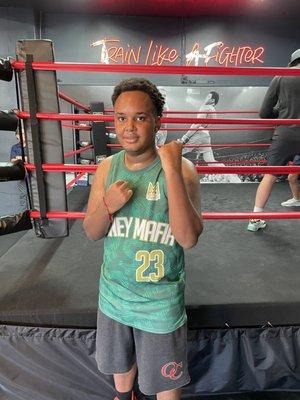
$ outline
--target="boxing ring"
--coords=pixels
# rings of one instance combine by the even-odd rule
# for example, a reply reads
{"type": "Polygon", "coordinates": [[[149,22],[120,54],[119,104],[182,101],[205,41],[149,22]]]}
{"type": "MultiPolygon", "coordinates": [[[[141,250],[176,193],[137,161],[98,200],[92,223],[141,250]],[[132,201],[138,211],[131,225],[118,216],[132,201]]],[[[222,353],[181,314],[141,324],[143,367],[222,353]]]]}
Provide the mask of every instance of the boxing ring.
{"type": "MultiPolygon", "coordinates": [[[[35,56],[30,61],[24,51],[28,44],[31,55],[44,41],[22,41],[18,59],[11,64],[18,71],[22,97],[22,109],[18,113],[18,118],[23,119],[29,145],[29,163],[19,166],[15,176],[19,178],[25,169],[31,180],[32,209],[28,212],[35,228],[18,233],[18,241],[0,250],[0,389],[7,398],[34,399],[110,399],[113,395],[112,379],[99,373],[94,360],[99,271],[103,249],[102,239],[96,243],[87,240],[81,226],[89,193],[89,187],[76,187],[67,192],[64,173],[71,171],[79,174],[95,172],[96,165],[65,164],[62,149],[60,121],[75,121],[112,122],[112,115],[92,114],[88,108],[81,114],[60,114],[55,70],[106,72],[163,73],[255,75],[296,75],[300,71],[281,68],[157,67],[57,63],[35,56]],[[49,76],[52,81],[50,95],[42,93],[44,84],[49,85],[49,76]],[[35,95],[27,85],[34,78],[36,89],[35,95]],[[38,127],[40,139],[35,131],[38,127]]],[[[299,225],[300,212],[284,212],[254,213],[259,217],[272,220],[272,229],[252,235],[245,231],[245,221],[254,215],[250,212],[229,210],[250,210],[256,187],[252,184],[202,185],[203,214],[205,221],[205,230],[197,245],[186,253],[186,269],[187,273],[186,298],[189,331],[188,336],[189,368],[192,380],[183,390],[183,397],[204,395],[261,391],[300,391],[300,322],[299,225]]],[[[293,173],[299,173],[300,167],[242,166],[209,166],[197,165],[198,174],[293,173]]],[[[220,119],[175,118],[167,117],[161,121],[171,123],[199,123],[260,125],[300,124],[300,120],[220,119]]],[[[287,185],[279,183],[270,198],[270,207],[279,209],[279,201],[288,191],[287,185]]]]}

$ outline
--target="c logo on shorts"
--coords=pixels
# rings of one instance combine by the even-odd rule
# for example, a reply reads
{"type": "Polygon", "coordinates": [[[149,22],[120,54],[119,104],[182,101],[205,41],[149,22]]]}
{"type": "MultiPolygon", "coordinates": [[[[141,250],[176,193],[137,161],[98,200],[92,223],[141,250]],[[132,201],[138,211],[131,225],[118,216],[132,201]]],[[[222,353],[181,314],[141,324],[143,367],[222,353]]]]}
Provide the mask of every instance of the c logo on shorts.
{"type": "Polygon", "coordinates": [[[168,378],[169,378],[172,380],[176,380],[180,378],[182,376],[183,372],[178,370],[182,368],[182,362],[178,363],[174,362],[170,362],[166,364],[161,368],[161,373],[163,377],[168,378]]]}

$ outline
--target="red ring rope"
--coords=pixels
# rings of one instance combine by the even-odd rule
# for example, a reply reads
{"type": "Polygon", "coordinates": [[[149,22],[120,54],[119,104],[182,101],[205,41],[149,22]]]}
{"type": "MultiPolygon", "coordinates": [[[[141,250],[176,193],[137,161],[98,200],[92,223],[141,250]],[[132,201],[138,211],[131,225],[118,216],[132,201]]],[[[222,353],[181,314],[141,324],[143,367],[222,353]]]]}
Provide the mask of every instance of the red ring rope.
{"type": "MultiPolygon", "coordinates": [[[[259,173],[264,174],[286,174],[293,173],[300,174],[300,166],[242,166],[238,167],[232,166],[195,166],[197,172],[202,173],[208,174],[212,173],[233,174],[255,174],[259,173]]],[[[67,164],[43,164],[42,167],[43,171],[48,172],[83,172],[83,171],[92,173],[96,171],[98,165],[89,165],[67,164]]],[[[26,169],[29,171],[35,170],[35,164],[25,164],[26,169]]]]}
{"type": "MultiPolygon", "coordinates": [[[[197,128],[197,131],[207,130],[212,131],[256,131],[265,130],[269,131],[275,129],[275,127],[248,127],[236,128],[232,127],[228,128],[227,127],[221,128],[210,127],[208,128],[197,128]]],[[[190,127],[186,128],[178,127],[174,127],[176,128],[161,128],[161,130],[172,131],[187,131],[192,129],[190,127]]],[[[106,126],[107,131],[108,130],[115,130],[115,126],[106,126]]],[[[74,127],[77,125],[69,125],[65,127],[74,127]]],[[[63,123],[62,126],[66,126],[63,123]]]]}
{"type": "MultiPolygon", "coordinates": [[[[300,69],[251,67],[246,68],[240,67],[212,67],[152,66],[113,65],[70,63],[43,62],[32,62],[32,68],[38,70],[66,70],[71,71],[104,72],[138,73],[173,74],[228,75],[267,76],[278,75],[285,76],[291,76],[300,75],[300,69]]],[[[300,124],[300,120],[263,120],[257,119],[251,120],[247,119],[241,120],[223,119],[218,121],[209,119],[190,119],[184,120],[181,118],[164,118],[161,122],[184,123],[239,124],[245,124],[245,123],[269,125],[269,124],[280,125],[300,124]]],[[[300,172],[300,167],[223,167],[209,167],[196,167],[198,172],[247,173],[265,172],[282,173],[300,172]]],[[[253,217],[266,219],[271,218],[277,219],[282,218],[289,219],[300,218],[300,213],[293,212],[287,213],[226,213],[203,213],[204,219],[248,219],[253,217]]],[[[90,120],[113,121],[103,117],[99,119],[94,114],[92,119],[83,119],[76,116],[71,116],[64,118],[58,114],[37,113],[37,118],[44,119],[71,120],[90,120]]],[[[84,213],[50,212],[46,214],[48,218],[84,218],[84,213]]],[[[74,165],[61,165],[59,170],[57,164],[43,165],[43,170],[48,171],[67,171],[71,167],[74,173],[74,165]]],[[[25,69],[25,62],[14,61],[11,66],[15,69],[25,69]]],[[[40,218],[39,212],[33,211],[30,214],[32,218],[40,218]]],[[[25,113],[19,113],[19,118],[29,118],[25,113]]],[[[88,166],[80,166],[80,171],[86,171],[88,166]]],[[[34,166],[27,164],[26,169],[33,170],[34,166]]],[[[97,166],[90,166],[95,170],[97,166]]]]}
{"type": "Polygon", "coordinates": [[[67,158],[68,158],[74,155],[79,154],[88,150],[94,147],[92,144],[81,148],[81,149],[71,151],[64,154],[64,157],[67,158]]]}
{"type": "MultiPolygon", "coordinates": [[[[187,144],[183,145],[183,148],[193,148],[212,147],[238,147],[236,148],[245,147],[269,147],[270,145],[271,144],[261,143],[219,143],[217,144],[187,144]]],[[[109,148],[121,148],[122,146],[118,144],[113,144],[111,143],[106,145],[109,148]]]]}
{"type": "MultiPolygon", "coordinates": [[[[268,125],[300,125],[300,119],[222,119],[192,118],[169,118],[168,117],[160,119],[164,123],[201,124],[238,124],[245,125],[243,124],[268,125]]],[[[45,120],[63,120],[86,121],[102,121],[113,122],[114,118],[112,116],[108,116],[97,114],[90,115],[88,114],[77,114],[59,113],[61,114],[53,113],[37,113],[36,115],[37,119],[45,120]]],[[[23,111],[18,111],[17,114],[18,118],[26,119],[30,118],[30,113],[23,111]]]]}
{"type": "Polygon", "coordinates": [[[293,173],[300,174],[300,166],[242,166],[238,167],[234,166],[227,166],[223,167],[219,166],[212,167],[208,166],[195,166],[197,172],[200,173],[207,173],[205,174],[211,173],[234,174],[255,174],[259,173],[264,174],[288,174],[293,173]]]}
{"type": "MultiPolygon", "coordinates": [[[[219,164],[221,163],[225,165],[233,164],[236,165],[251,164],[255,164],[266,163],[267,161],[266,159],[262,158],[255,160],[249,159],[251,160],[223,160],[211,162],[209,162],[209,165],[219,164]]],[[[206,165],[208,164],[203,161],[199,162],[198,160],[196,163],[197,166],[206,165]]]]}
{"type": "MultiPolygon", "coordinates": [[[[163,111],[163,114],[258,114],[258,111],[247,111],[237,110],[229,111],[231,110],[223,111],[219,111],[221,110],[215,111],[206,111],[206,110],[202,112],[198,110],[198,111],[175,110],[170,111],[170,110],[166,111],[163,111]]],[[[110,108],[112,109],[105,109],[105,113],[114,113],[114,109],[110,108]]]]}
{"type": "MultiPolygon", "coordinates": [[[[228,219],[235,220],[256,218],[269,219],[300,219],[300,212],[268,212],[264,213],[244,212],[202,212],[203,219],[217,220],[221,220],[228,219]]],[[[72,219],[83,219],[85,216],[85,212],[67,212],[54,211],[50,212],[46,212],[46,218],[58,218],[63,219],[67,218],[72,219]]],[[[40,211],[30,211],[30,218],[40,218],[40,211]]]]}
{"type": "MultiPolygon", "coordinates": [[[[300,75],[300,69],[296,68],[262,67],[212,67],[208,66],[204,67],[192,66],[154,66],[134,65],[122,64],[112,65],[92,63],[79,63],[57,62],[33,62],[31,67],[35,70],[68,71],[102,72],[117,73],[130,73],[153,74],[205,75],[230,75],[237,76],[241,75],[246,76],[272,76],[276,75],[287,76],[296,76],[300,75]]],[[[25,69],[25,62],[19,61],[13,61],[11,64],[13,69],[25,69]]]]}
{"type": "Polygon", "coordinates": [[[82,172],[80,173],[66,185],[67,190],[69,188],[79,180],[82,176],[86,174],[85,172],[82,172]]]}
{"type": "Polygon", "coordinates": [[[68,124],[62,124],[60,125],[64,128],[70,129],[74,129],[84,131],[91,131],[91,129],[92,129],[90,125],[84,125],[68,124]]]}
{"type": "Polygon", "coordinates": [[[75,99],[74,99],[71,97],[60,91],[58,92],[59,98],[60,98],[66,101],[71,104],[76,106],[78,108],[84,110],[84,111],[89,113],[92,110],[86,105],[81,103],[75,99]]]}

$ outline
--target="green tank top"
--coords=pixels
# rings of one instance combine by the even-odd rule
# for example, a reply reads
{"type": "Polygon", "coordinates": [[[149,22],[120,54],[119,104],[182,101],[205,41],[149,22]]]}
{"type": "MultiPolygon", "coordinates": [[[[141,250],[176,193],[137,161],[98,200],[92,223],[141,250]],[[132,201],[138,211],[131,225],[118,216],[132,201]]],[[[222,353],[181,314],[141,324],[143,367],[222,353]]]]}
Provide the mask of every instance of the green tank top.
{"type": "Polygon", "coordinates": [[[104,240],[104,250],[103,263],[101,269],[99,306],[103,313],[115,320],[127,325],[146,331],[156,333],[168,333],[174,331],[186,322],[186,314],[184,302],[185,273],[184,268],[184,256],[183,249],[176,241],[169,227],[168,202],[166,193],[165,176],[158,156],[149,167],[135,171],[129,171],[125,164],[125,152],[122,151],[113,156],[107,180],[106,187],[118,180],[126,180],[134,191],[133,195],[123,208],[114,214],[114,219],[109,231],[104,240]]]}

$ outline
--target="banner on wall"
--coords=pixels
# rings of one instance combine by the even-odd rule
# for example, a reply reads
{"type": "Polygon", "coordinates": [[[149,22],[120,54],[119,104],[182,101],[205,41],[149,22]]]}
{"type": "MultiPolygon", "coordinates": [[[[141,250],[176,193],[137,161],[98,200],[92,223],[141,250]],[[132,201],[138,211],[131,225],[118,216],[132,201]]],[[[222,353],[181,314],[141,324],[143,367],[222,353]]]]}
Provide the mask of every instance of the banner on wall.
{"type": "MultiPolygon", "coordinates": [[[[223,66],[227,67],[240,66],[260,66],[264,64],[265,60],[265,48],[259,44],[258,46],[242,43],[236,44],[236,40],[233,44],[221,40],[209,41],[205,43],[198,41],[191,41],[186,44],[184,52],[174,46],[166,45],[158,40],[151,40],[133,44],[128,41],[120,39],[117,35],[113,37],[105,37],[91,43],[90,46],[99,52],[99,62],[103,64],[121,64],[158,66],[167,65],[206,66],[223,66]]],[[[228,183],[255,182],[260,181],[261,175],[249,176],[239,176],[235,174],[214,174],[201,176],[201,182],[228,183]]],[[[259,166],[265,163],[266,149],[256,149],[256,151],[248,151],[243,154],[242,164],[247,164],[248,158],[252,163],[256,158],[259,166]]],[[[228,156],[224,154],[223,149],[216,148],[213,152],[217,158],[214,162],[218,165],[225,165],[229,160],[234,163],[239,161],[233,157],[232,161],[228,156]]],[[[191,153],[192,162],[198,163],[197,151],[193,151],[194,159],[191,153]]],[[[183,75],[181,83],[189,83],[184,81],[183,75]]],[[[195,136],[199,136],[198,132],[195,136]]]]}
{"type": "MultiPolygon", "coordinates": [[[[103,64],[133,64],[155,65],[159,66],[167,64],[174,64],[181,59],[180,51],[174,47],[166,46],[162,43],[151,40],[147,43],[134,46],[128,43],[123,43],[119,38],[103,38],[90,44],[91,47],[95,47],[99,53],[99,61],[103,64]]],[[[187,49],[183,62],[188,66],[207,66],[211,65],[234,66],[238,66],[247,64],[256,65],[264,64],[264,55],[265,49],[261,46],[257,47],[243,44],[238,46],[233,46],[220,41],[216,41],[202,46],[199,42],[195,42],[190,49],[187,49]]]]}

